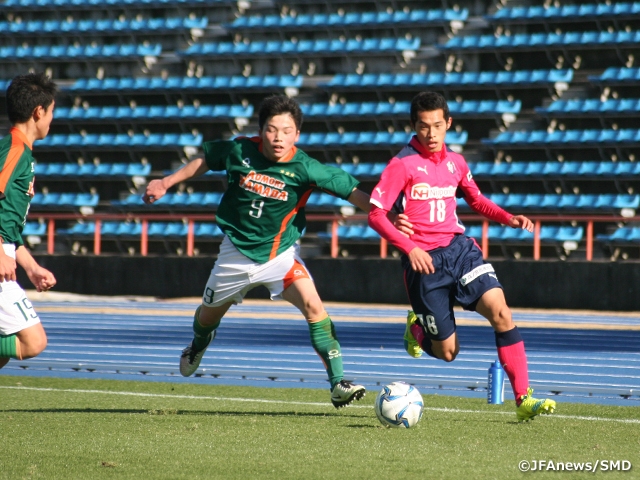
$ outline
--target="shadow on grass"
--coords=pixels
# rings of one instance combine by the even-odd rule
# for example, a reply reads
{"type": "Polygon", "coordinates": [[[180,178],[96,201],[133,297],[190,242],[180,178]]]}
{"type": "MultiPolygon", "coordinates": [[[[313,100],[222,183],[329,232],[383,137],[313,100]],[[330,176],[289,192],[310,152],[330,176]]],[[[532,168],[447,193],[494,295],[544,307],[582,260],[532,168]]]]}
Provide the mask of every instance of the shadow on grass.
{"type": "Polygon", "coordinates": [[[335,412],[320,413],[310,412],[299,412],[293,411],[273,412],[265,411],[249,412],[214,410],[203,411],[199,410],[155,409],[109,409],[87,408],[43,408],[41,409],[0,409],[0,413],[65,413],[112,414],[138,414],[158,416],[183,415],[194,416],[231,416],[246,417],[259,416],[282,417],[334,417],[363,418],[363,415],[352,415],[335,412]]]}

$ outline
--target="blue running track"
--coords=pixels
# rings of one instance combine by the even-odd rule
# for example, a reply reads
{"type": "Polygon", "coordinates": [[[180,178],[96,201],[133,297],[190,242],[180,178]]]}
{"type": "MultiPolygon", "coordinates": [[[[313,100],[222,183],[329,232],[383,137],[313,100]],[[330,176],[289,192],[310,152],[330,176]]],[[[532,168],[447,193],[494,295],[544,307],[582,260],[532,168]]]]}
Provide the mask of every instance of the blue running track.
{"type": "MultiPolygon", "coordinates": [[[[291,387],[329,388],[322,364],[310,345],[308,328],[296,309],[282,302],[250,301],[232,308],[223,322],[196,375],[187,379],[180,376],[177,367],[181,350],[190,342],[193,310],[197,304],[170,301],[140,302],[122,301],[34,302],[48,334],[49,346],[38,358],[24,361],[11,360],[0,374],[193,382],[217,385],[249,385],[291,387]]],[[[539,395],[557,395],[558,400],[636,406],[640,406],[640,316],[635,314],[602,314],[538,313],[515,311],[514,316],[524,338],[528,355],[531,384],[539,395]]],[[[328,304],[327,309],[334,320],[343,351],[346,378],[362,383],[372,390],[389,381],[402,380],[414,383],[424,393],[486,397],[487,369],[497,358],[493,331],[485,320],[475,313],[457,311],[461,351],[455,362],[447,363],[424,356],[419,359],[410,358],[402,347],[406,307],[328,304]]],[[[505,399],[513,399],[508,381],[505,386],[505,399]]]]}

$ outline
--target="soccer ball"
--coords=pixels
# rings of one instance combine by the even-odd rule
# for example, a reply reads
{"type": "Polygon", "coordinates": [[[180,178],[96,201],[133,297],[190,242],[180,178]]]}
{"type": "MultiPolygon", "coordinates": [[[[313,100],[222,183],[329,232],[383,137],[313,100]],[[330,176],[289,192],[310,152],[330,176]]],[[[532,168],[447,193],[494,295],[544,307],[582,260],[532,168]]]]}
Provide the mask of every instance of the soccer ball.
{"type": "Polygon", "coordinates": [[[413,386],[404,382],[394,382],[383,387],[377,396],[375,403],[375,412],[377,417],[382,424],[388,427],[405,428],[410,428],[418,423],[422,415],[424,405],[422,397],[419,391],[413,386]]]}

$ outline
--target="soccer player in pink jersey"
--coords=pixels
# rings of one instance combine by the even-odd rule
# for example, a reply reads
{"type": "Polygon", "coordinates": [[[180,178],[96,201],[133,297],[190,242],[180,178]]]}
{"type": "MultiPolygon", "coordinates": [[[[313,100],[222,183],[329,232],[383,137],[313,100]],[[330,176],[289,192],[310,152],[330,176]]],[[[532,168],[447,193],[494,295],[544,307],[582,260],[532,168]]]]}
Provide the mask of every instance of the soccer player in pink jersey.
{"type": "Polygon", "coordinates": [[[526,216],[510,214],[482,195],[463,156],[448,149],[443,141],[452,122],[445,97],[433,92],[422,92],[413,99],[410,114],[411,124],[416,133],[410,142],[389,162],[371,196],[372,209],[369,214],[369,224],[382,236],[403,252],[402,261],[406,287],[413,310],[408,316],[404,339],[407,352],[417,358],[425,351],[431,356],[451,363],[460,351],[453,309],[456,300],[467,310],[476,311],[487,318],[494,330],[499,358],[510,380],[516,401],[518,421],[526,421],[542,413],[554,413],[556,401],[535,399],[529,386],[527,360],[523,340],[513,321],[500,283],[491,264],[485,262],[475,240],[464,235],[465,228],[456,215],[456,194],[461,195],[474,211],[495,222],[532,231],[533,223],[526,216]],[[386,216],[394,207],[404,213],[412,224],[413,234],[408,237],[399,232],[386,216]]]}

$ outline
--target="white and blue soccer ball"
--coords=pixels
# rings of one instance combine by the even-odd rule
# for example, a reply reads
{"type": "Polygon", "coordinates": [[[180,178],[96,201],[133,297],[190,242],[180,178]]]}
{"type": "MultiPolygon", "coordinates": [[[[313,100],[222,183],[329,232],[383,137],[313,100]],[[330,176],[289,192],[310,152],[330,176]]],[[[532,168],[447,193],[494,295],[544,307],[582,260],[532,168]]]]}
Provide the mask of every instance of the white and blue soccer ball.
{"type": "Polygon", "coordinates": [[[393,383],[383,386],[376,399],[375,404],[375,412],[377,417],[382,424],[388,427],[401,428],[409,428],[416,425],[419,421],[422,415],[424,404],[423,399],[419,391],[413,386],[404,382],[393,382],[393,383]]]}

